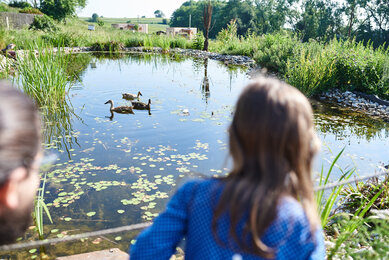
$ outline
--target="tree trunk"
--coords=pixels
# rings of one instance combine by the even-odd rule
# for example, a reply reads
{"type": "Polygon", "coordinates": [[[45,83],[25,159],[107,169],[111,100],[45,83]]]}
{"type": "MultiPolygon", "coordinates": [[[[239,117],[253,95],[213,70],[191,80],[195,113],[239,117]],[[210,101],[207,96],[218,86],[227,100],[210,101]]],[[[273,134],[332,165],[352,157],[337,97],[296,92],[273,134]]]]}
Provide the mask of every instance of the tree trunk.
{"type": "Polygon", "coordinates": [[[351,38],[351,32],[354,18],[355,12],[355,6],[352,6],[351,8],[350,19],[349,24],[348,35],[349,41],[351,38]]]}
{"type": "Polygon", "coordinates": [[[209,39],[209,32],[211,24],[212,14],[213,8],[210,1],[208,1],[208,3],[204,8],[203,18],[204,26],[204,36],[205,38],[203,51],[208,51],[209,39]]]}

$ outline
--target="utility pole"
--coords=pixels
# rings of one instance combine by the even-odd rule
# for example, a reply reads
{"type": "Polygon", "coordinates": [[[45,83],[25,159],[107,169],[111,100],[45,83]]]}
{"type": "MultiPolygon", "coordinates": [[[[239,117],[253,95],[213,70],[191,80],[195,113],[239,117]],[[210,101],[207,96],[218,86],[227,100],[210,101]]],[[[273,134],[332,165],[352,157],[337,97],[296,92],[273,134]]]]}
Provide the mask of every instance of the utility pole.
{"type": "Polygon", "coordinates": [[[189,16],[189,28],[191,28],[191,13],[189,16]]]}

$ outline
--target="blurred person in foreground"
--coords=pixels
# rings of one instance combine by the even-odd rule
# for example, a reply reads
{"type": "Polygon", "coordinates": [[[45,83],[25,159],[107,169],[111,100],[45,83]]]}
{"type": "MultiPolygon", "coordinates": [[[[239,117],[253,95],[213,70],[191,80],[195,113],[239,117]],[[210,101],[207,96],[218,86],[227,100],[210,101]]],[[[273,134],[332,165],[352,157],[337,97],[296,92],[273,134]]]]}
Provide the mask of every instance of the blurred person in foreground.
{"type": "Polygon", "coordinates": [[[314,130],[312,109],[308,100],[301,92],[285,83],[275,79],[262,78],[249,84],[243,91],[238,100],[232,122],[229,128],[229,149],[233,165],[231,172],[226,176],[204,180],[191,181],[182,186],[171,199],[166,208],[154,221],[153,225],[140,234],[131,249],[131,260],[168,259],[173,255],[180,241],[185,237],[185,259],[231,259],[235,260],[282,259],[325,259],[324,238],[315,204],[311,171],[312,160],[319,147],[319,142],[314,130]]]}
{"type": "Polygon", "coordinates": [[[31,99],[5,81],[0,81],[0,245],[12,243],[23,234],[30,224],[32,219],[31,215],[34,203],[34,199],[39,183],[39,176],[38,171],[42,153],[41,146],[41,126],[39,113],[37,108],[31,99]]]}

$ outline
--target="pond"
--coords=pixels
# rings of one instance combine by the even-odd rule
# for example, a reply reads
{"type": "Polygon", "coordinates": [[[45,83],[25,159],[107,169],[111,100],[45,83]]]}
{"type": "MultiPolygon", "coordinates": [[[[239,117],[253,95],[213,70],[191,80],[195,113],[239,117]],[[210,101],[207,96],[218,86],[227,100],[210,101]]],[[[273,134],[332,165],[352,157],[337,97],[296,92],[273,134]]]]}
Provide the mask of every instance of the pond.
{"type": "MultiPolygon", "coordinates": [[[[73,57],[71,71],[78,72],[78,83],[70,90],[68,104],[61,113],[45,114],[45,148],[47,152],[57,154],[58,159],[47,173],[45,200],[53,220],[53,225],[45,217],[45,236],[52,238],[143,222],[152,220],[164,207],[168,199],[181,184],[191,178],[227,174],[229,165],[227,158],[227,129],[236,100],[242,89],[250,80],[247,68],[228,66],[216,61],[165,55],[139,54],[118,55],[114,57],[94,56],[90,54],[80,54],[73,57]],[[105,102],[111,98],[116,105],[131,104],[121,97],[124,92],[136,93],[142,91],[141,101],[151,100],[151,112],[135,110],[134,114],[111,114],[105,102]]],[[[315,112],[315,121],[318,134],[322,142],[322,150],[315,160],[315,172],[319,171],[322,165],[326,170],[330,162],[342,148],[347,147],[338,164],[344,170],[356,167],[358,174],[363,175],[376,171],[379,164],[389,164],[388,134],[389,124],[328,104],[312,101],[315,112]]],[[[46,253],[51,257],[80,253],[115,247],[126,251],[137,232],[130,232],[109,236],[45,247],[46,253]]],[[[19,251],[17,256],[21,258],[37,258],[37,251],[19,251]]],[[[37,239],[36,233],[30,230],[22,240],[37,239]]],[[[335,170],[333,180],[340,175],[340,170],[335,170]]]]}

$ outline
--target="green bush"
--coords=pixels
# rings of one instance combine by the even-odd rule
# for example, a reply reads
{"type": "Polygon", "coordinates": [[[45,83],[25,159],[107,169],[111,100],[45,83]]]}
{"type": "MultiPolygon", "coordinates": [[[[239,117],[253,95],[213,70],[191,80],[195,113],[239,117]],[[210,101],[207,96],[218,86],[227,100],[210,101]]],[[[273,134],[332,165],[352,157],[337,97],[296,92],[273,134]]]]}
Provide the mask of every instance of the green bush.
{"type": "Polygon", "coordinates": [[[28,2],[20,1],[12,0],[14,1],[12,1],[8,4],[10,7],[17,8],[22,8],[20,9],[28,8],[32,8],[32,7],[28,2]]]}
{"type": "Polygon", "coordinates": [[[334,87],[336,82],[336,75],[335,62],[332,54],[327,52],[322,52],[317,55],[313,55],[305,50],[303,49],[300,54],[300,58],[293,62],[289,60],[287,64],[286,73],[286,82],[302,91],[305,95],[310,96],[327,90],[334,87]]]}
{"type": "Polygon", "coordinates": [[[9,6],[3,3],[0,3],[0,12],[7,12],[11,9],[8,7],[9,6]]]}
{"type": "Polygon", "coordinates": [[[35,14],[42,15],[44,14],[38,9],[30,7],[26,7],[21,10],[19,10],[19,14],[20,13],[35,14]]]}
{"type": "Polygon", "coordinates": [[[192,48],[195,49],[202,50],[204,47],[204,42],[205,38],[201,32],[198,32],[195,37],[192,43],[192,48]]]}
{"type": "Polygon", "coordinates": [[[180,48],[184,49],[186,48],[188,44],[188,40],[186,38],[180,37],[175,37],[173,38],[169,38],[170,40],[170,48],[180,48]]]}
{"type": "Polygon", "coordinates": [[[53,19],[46,15],[36,15],[34,18],[34,22],[31,24],[30,29],[36,30],[40,30],[50,32],[58,31],[56,30],[58,29],[53,19]]]}
{"type": "Polygon", "coordinates": [[[105,23],[101,20],[99,18],[97,22],[98,26],[102,26],[100,27],[104,26],[105,23]]]}
{"type": "Polygon", "coordinates": [[[281,75],[285,75],[288,61],[299,54],[301,46],[300,41],[296,38],[286,33],[279,32],[281,33],[267,34],[261,37],[259,41],[257,46],[258,50],[254,54],[254,60],[260,65],[274,72],[280,73],[281,75]]]}
{"type": "Polygon", "coordinates": [[[106,42],[97,42],[93,44],[92,43],[91,49],[94,51],[102,51],[115,52],[123,50],[124,46],[121,42],[113,41],[110,41],[106,42]]]}
{"type": "Polygon", "coordinates": [[[41,37],[45,44],[48,44],[54,46],[71,47],[75,47],[84,46],[85,44],[84,39],[79,37],[79,36],[72,33],[62,32],[58,32],[54,33],[50,33],[46,34],[41,37]]]}

